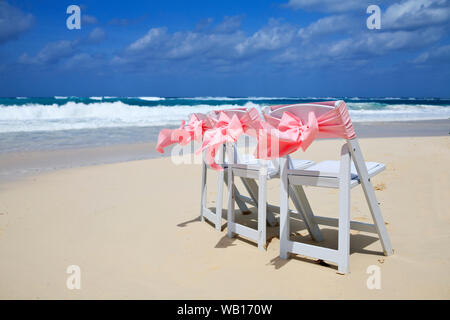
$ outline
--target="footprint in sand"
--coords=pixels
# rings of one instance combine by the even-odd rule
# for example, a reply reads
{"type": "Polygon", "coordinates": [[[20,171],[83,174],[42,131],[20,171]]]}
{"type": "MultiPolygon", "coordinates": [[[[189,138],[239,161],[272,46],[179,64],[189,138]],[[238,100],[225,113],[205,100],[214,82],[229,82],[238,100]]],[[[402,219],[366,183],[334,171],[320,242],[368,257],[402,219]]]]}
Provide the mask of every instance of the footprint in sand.
{"type": "Polygon", "coordinates": [[[380,183],[376,185],[375,184],[374,189],[377,191],[382,191],[386,189],[386,185],[384,183],[380,183]]]}

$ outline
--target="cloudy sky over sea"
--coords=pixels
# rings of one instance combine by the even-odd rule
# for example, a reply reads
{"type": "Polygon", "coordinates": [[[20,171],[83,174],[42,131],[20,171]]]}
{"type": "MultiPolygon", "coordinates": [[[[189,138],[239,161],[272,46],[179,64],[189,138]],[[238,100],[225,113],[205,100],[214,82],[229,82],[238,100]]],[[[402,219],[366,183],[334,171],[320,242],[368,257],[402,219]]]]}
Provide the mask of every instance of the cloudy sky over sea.
{"type": "Polygon", "coordinates": [[[282,96],[449,97],[450,55],[450,1],[446,0],[352,0],[210,1],[206,0],[184,1],[97,1],[84,0],[79,3],[64,1],[30,1],[0,0],[0,96],[106,96],[282,96]],[[81,9],[81,30],[67,30],[67,7],[77,3],[81,9]],[[370,15],[365,11],[371,3],[381,7],[381,30],[369,30],[365,22],[370,15]]]}

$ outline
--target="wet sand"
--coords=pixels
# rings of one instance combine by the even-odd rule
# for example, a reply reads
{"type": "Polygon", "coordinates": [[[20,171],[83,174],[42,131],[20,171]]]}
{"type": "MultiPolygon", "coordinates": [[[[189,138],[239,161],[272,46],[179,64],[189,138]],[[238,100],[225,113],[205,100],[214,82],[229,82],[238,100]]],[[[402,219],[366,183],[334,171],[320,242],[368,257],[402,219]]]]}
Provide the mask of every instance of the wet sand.
{"type": "MultiPolygon", "coordinates": [[[[155,151],[155,142],[160,128],[150,127],[152,128],[130,128],[82,130],[77,134],[70,132],[55,132],[8,134],[6,139],[4,133],[0,137],[4,143],[9,145],[9,152],[0,152],[0,183],[17,179],[23,177],[63,169],[83,166],[96,165],[154,158],[170,155],[170,147],[163,156],[155,151]],[[24,143],[24,147],[19,146],[24,143]]],[[[426,121],[398,122],[377,122],[355,123],[355,129],[359,138],[449,136],[450,130],[450,120],[428,120],[426,121]]]]}

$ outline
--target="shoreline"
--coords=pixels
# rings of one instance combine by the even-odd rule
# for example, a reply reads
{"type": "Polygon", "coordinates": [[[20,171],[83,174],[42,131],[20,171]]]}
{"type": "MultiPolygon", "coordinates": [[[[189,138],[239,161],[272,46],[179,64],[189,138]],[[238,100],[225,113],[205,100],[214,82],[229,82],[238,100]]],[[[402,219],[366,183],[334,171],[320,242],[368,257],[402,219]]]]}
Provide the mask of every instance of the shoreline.
{"type": "MultiPolygon", "coordinates": [[[[160,127],[142,128],[114,128],[86,130],[81,131],[80,141],[73,141],[68,145],[61,145],[65,134],[75,135],[73,132],[52,132],[43,133],[42,139],[46,139],[48,145],[56,145],[58,149],[28,150],[4,152],[0,152],[0,183],[7,182],[52,171],[80,167],[99,165],[165,157],[170,156],[170,148],[166,148],[166,153],[162,155],[155,151],[156,140],[160,127]],[[105,136],[118,132],[110,141],[100,145],[105,136]],[[88,136],[90,141],[82,140],[88,136]],[[87,145],[76,146],[82,142],[87,145]],[[51,143],[53,138],[58,143],[51,143]]],[[[362,139],[373,138],[415,137],[448,136],[450,132],[450,120],[423,120],[407,122],[358,122],[354,124],[358,137],[362,139]]],[[[30,136],[25,133],[17,143],[23,139],[27,140],[30,136]]],[[[33,139],[34,147],[38,146],[39,140],[33,139]]]]}

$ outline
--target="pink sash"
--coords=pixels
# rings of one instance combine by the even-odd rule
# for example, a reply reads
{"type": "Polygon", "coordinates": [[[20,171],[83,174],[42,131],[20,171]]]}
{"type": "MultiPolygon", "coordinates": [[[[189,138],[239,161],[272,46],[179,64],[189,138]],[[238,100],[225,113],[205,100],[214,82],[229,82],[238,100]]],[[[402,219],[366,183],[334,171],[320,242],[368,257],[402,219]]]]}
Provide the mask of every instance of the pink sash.
{"type": "MultiPolygon", "coordinates": [[[[307,123],[303,123],[298,117],[288,112],[284,112],[281,119],[268,115],[264,115],[266,122],[261,124],[264,126],[263,133],[258,139],[258,147],[256,153],[257,158],[264,159],[272,159],[284,156],[294,152],[301,148],[304,152],[316,138],[335,138],[354,139],[356,135],[344,100],[338,106],[325,113],[318,117],[313,111],[309,112],[307,123]]],[[[328,105],[331,103],[319,103],[328,105]]],[[[275,110],[277,106],[270,109],[275,110]]]]}
{"type": "Polygon", "coordinates": [[[164,148],[173,144],[178,143],[183,146],[187,144],[192,141],[201,141],[202,138],[206,130],[211,127],[208,119],[200,119],[201,114],[192,114],[191,118],[186,126],[184,119],[178,129],[162,129],[159,134],[156,149],[159,153],[164,153],[164,148]]]}
{"type": "Polygon", "coordinates": [[[222,166],[221,166],[215,162],[215,158],[218,148],[225,143],[231,143],[236,142],[243,133],[254,135],[253,129],[259,129],[261,120],[258,112],[254,107],[252,109],[244,113],[233,112],[233,110],[223,110],[215,112],[218,118],[213,117],[209,117],[209,119],[213,124],[213,128],[206,131],[204,135],[204,139],[201,148],[195,154],[200,154],[203,150],[207,149],[205,160],[206,163],[216,170],[223,170],[222,166]]]}

